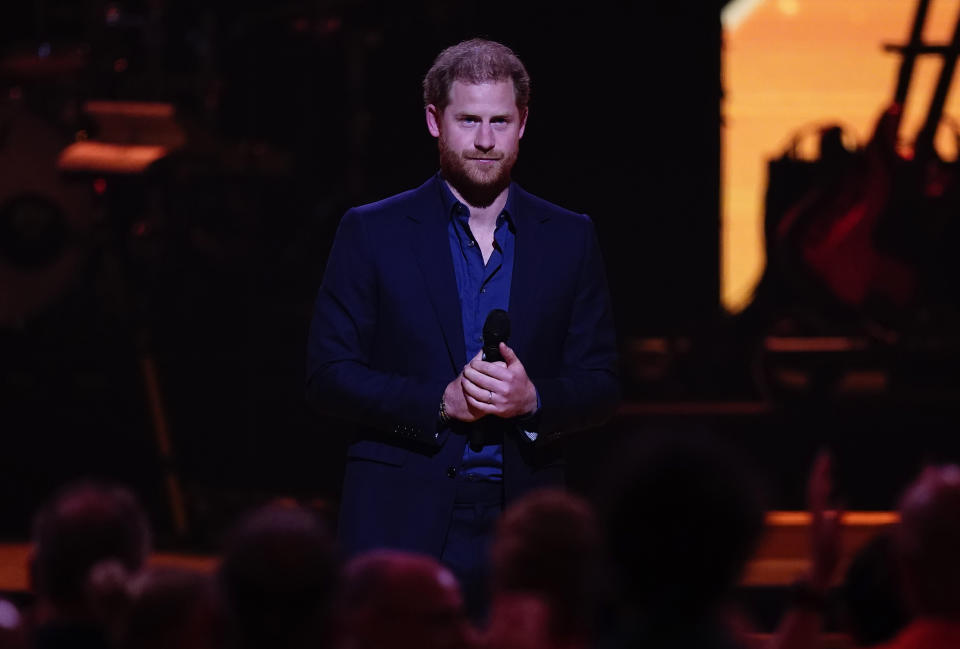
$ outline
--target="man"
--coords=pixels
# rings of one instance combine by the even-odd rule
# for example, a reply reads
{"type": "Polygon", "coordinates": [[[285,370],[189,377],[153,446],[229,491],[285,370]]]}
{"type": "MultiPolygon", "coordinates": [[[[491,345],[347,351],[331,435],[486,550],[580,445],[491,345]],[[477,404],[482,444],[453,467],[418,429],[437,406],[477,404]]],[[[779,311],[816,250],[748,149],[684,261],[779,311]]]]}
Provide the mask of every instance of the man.
{"type": "Polygon", "coordinates": [[[601,607],[602,544],[598,520],[591,505],[581,497],[562,489],[546,488],[528,493],[507,508],[498,523],[491,544],[492,599],[485,639],[487,649],[583,649],[594,646],[597,617],[601,607]]]}
{"type": "Polygon", "coordinates": [[[38,511],[33,526],[33,551],[29,561],[31,585],[36,597],[33,607],[33,626],[30,645],[40,649],[63,647],[106,648],[110,646],[107,626],[114,611],[108,609],[117,575],[134,574],[142,568],[150,552],[152,535],[145,512],[135,495],[124,487],[85,481],[68,484],[38,511]]]}
{"type": "Polygon", "coordinates": [[[594,494],[609,562],[608,572],[614,585],[615,611],[609,628],[603,630],[602,647],[668,647],[680,649],[735,649],[744,645],[730,614],[733,591],[762,534],[764,520],[763,487],[749,461],[734,447],[710,433],[693,428],[688,430],[646,431],[616,450],[616,457],[611,456],[604,485],[594,494]]]}
{"type": "Polygon", "coordinates": [[[330,637],[331,612],[338,588],[340,564],[333,537],[323,522],[312,512],[299,506],[268,503],[251,511],[231,530],[216,576],[223,599],[229,632],[234,638],[227,643],[235,649],[297,649],[328,646],[330,637]]]}
{"type": "Polygon", "coordinates": [[[615,339],[603,263],[590,220],[537,198],[510,181],[528,116],[529,78],[520,60],[502,44],[475,38],[447,49],[438,56],[423,82],[427,129],[439,141],[440,173],[415,190],[347,211],[339,227],[316,304],[310,332],[307,387],[309,399],[324,412],[353,422],[356,426],[348,452],[338,528],[340,543],[348,555],[378,546],[424,553],[444,560],[461,581],[472,611],[482,583],[487,539],[504,503],[535,487],[560,484],[563,478],[560,436],[598,424],[611,414],[619,399],[615,339]],[[509,343],[500,345],[503,362],[484,362],[481,353],[483,324],[493,308],[508,311],[511,324],[509,343]]]}

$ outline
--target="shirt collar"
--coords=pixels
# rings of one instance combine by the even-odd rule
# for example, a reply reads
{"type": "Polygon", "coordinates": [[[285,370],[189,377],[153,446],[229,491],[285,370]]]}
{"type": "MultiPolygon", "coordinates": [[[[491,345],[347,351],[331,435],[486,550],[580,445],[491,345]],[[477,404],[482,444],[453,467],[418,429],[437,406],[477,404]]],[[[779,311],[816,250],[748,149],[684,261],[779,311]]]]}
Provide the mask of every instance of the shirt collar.
{"type": "MultiPolygon", "coordinates": [[[[437,172],[437,176],[441,189],[441,194],[445,213],[452,218],[459,218],[461,222],[466,223],[469,216],[469,209],[461,202],[455,196],[442,176],[440,172],[437,172]]],[[[515,203],[515,197],[514,184],[512,181],[508,189],[507,200],[501,213],[498,217],[498,226],[500,225],[501,219],[505,219],[512,229],[514,227],[515,203]]]]}

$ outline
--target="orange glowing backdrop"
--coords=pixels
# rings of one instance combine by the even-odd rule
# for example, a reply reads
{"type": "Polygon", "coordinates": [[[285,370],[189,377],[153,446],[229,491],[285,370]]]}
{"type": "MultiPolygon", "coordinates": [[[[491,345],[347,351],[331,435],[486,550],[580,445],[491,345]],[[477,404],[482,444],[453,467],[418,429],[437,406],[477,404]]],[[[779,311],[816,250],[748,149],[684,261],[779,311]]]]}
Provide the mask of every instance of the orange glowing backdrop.
{"type": "MultiPolygon", "coordinates": [[[[737,312],[747,305],[764,268],[763,209],[767,160],[780,154],[796,131],[812,124],[840,123],[862,143],[869,135],[881,110],[893,97],[901,56],[883,51],[882,44],[907,42],[918,0],[731,0],[723,12],[724,34],[723,78],[724,92],[722,243],[721,261],[722,301],[727,310],[737,312]]],[[[919,57],[906,105],[901,137],[909,143],[922,123],[942,65],[940,57],[919,57]]],[[[925,24],[924,42],[944,44],[950,42],[960,9],[960,0],[932,0],[925,24]]],[[[936,140],[937,150],[947,159],[957,158],[957,143],[952,131],[942,124],[936,140]]],[[[960,80],[954,78],[944,115],[960,121],[960,80]]]]}

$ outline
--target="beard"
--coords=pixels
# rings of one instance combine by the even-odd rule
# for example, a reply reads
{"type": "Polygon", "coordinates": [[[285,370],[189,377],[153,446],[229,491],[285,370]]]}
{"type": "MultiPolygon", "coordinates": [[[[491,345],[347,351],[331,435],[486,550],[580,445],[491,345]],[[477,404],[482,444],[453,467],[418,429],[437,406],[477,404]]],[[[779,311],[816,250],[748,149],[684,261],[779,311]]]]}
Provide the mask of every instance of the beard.
{"type": "Polygon", "coordinates": [[[511,181],[511,171],[517,159],[518,152],[516,148],[511,154],[496,153],[486,154],[473,150],[459,152],[451,149],[442,136],[438,138],[438,147],[440,158],[440,168],[443,176],[458,192],[471,207],[484,208],[490,206],[511,181]],[[489,167],[473,162],[471,158],[495,160],[489,167]]]}

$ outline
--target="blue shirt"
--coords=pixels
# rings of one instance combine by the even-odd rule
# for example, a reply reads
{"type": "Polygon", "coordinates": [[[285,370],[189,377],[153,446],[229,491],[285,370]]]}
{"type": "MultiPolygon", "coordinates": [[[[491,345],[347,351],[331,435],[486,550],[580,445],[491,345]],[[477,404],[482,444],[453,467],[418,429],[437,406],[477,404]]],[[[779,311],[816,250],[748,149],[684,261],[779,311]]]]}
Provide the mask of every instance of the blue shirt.
{"type": "MultiPolygon", "coordinates": [[[[482,329],[487,316],[492,309],[508,310],[514,258],[515,232],[510,215],[512,208],[512,192],[508,193],[506,204],[497,219],[492,252],[485,265],[478,245],[469,227],[469,209],[456,199],[446,183],[442,182],[444,204],[450,216],[448,228],[449,240],[458,290],[466,354],[468,362],[479,352],[483,344],[482,329]]],[[[472,474],[493,480],[502,480],[503,453],[502,444],[492,443],[475,452],[467,443],[463,456],[461,470],[468,475],[472,474]]],[[[483,425],[480,421],[467,426],[483,425]]]]}

